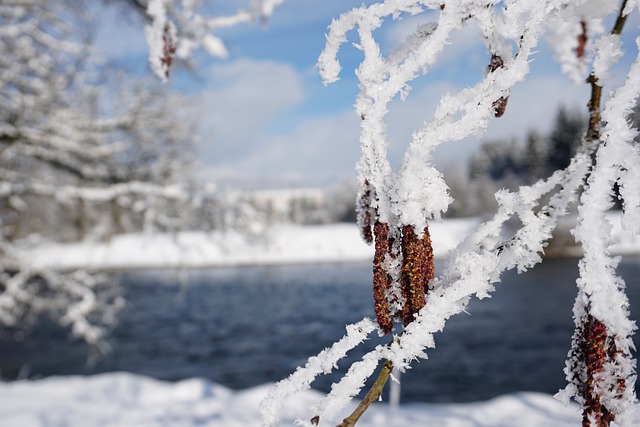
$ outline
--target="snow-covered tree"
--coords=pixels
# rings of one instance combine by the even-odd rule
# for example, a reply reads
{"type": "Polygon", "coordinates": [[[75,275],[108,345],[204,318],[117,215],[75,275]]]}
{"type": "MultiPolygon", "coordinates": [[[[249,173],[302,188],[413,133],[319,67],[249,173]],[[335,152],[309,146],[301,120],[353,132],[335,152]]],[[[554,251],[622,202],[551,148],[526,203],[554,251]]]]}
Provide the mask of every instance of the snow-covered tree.
{"type": "Polygon", "coordinates": [[[281,405],[292,394],[308,388],[316,376],[332,371],[343,356],[374,332],[391,335],[388,345],[380,345],[351,366],[347,373],[299,424],[308,426],[332,423],[382,363],[379,375],[361,403],[339,426],[353,426],[371,403],[377,400],[393,368],[405,371],[415,359],[427,357],[426,349],[435,347],[434,333],[441,331],[450,317],[465,310],[471,298],[488,298],[503,271],[514,269],[522,272],[541,261],[541,255],[557,221],[571,203],[578,203],[578,224],[572,232],[583,249],[574,314],[576,330],[565,371],[569,384],[559,397],[578,401],[583,407],[583,426],[638,425],[633,418],[635,363],[631,356],[633,324],[629,319],[623,280],[615,274],[618,259],[609,255],[611,225],[604,219],[604,212],[611,207],[612,188],[616,183],[624,200],[622,223],[628,233],[637,234],[640,221],[640,153],[633,140],[637,133],[627,120],[640,94],[640,57],[634,60],[622,85],[611,93],[601,108],[602,80],[624,53],[620,35],[628,15],[639,6],[637,1],[583,0],[432,1],[428,0],[387,0],[353,9],[330,23],[326,47],[319,58],[319,69],[326,84],[338,79],[341,68],[336,56],[349,31],[356,30],[364,59],[356,71],[361,86],[355,109],[362,120],[360,138],[363,153],[357,167],[362,185],[358,207],[363,239],[374,244],[373,287],[376,321],[367,318],[348,327],[346,336],[307,362],[287,379],[276,384],[262,404],[265,426],[276,423],[281,405]],[[589,105],[589,125],[579,149],[565,168],[532,185],[496,192],[497,213],[463,241],[448,260],[442,275],[434,277],[429,221],[437,221],[451,202],[447,185],[432,163],[432,151],[441,144],[484,133],[490,120],[503,116],[512,88],[527,77],[532,56],[543,35],[548,34],[565,71],[576,81],[587,81],[593,91],[589,105]],[[387,155],[386,115],[393,98],[410,96],[410,81],[427,74],[449,43],[451,36],[473,20],[479,27],[487,48],[486,75],[476,85],[442,97],[433,117],[413,133],[400,168],[393,169],[387,155]],[[391,18],[430,13],[436,22],[419,25],[404,43],[385,57],[373,33],[391,18]],[[513,217],[522,225],[510,234],[504,226],[513,217]]]}
{"type": "Polygon", "coordinates": [[[69,0],[61,2],[9,1],[0,6],[0,327],[27,324],[46,312],[70,327],[73,333],[93,344],[102,343],[105,325],[111,323],[122,302],[104,275],[81,271],[65,273],[32,268],[28,257],[19,249],[21,241],[42,237],[58,239],[103,238],[130,226],[171,228],[181,221],[181,209],[168,209],[184,203],[187,196],[178,180],[192,136],[187,132],[187,122],[166,106],[177,106],[178,99],[167,94],[156,82],[132,84],[118,73],[105,73],[86,61],[90,51],[88,27],[90,23],[82,1],[69,0]]]}
{"type": "MultiPolygon", "coordinates": [[[[43,2],[32,0],[7,0],[0,5],[0,327],[25,324],[47,312],[91,344],[102,344],[106,325],[112,322],[122,302],[103,275],[82,271],[65,273],[35,269],[19,247],[22,241],[46,236],[58,239],[76,238],[104,238],[113,233],[143,228],[177,229],[194,220],[192,205],[202,199],[189,193],[183,176],[185,156],[194,137],[190,132],[189,119],[180,113],[180,100],[155,81],[132,81],[132,77],[110,71],[88,61],[91,51],[91,18],[97,4],[80,0],[59,0],[43,2]]],[[[227,16],[212,15],[210,5],[196,0],[104,0],[105,5],[120,5],[125,13],[138,10],[149,21],[146,30],[151,68],[163,79],[167,77],[174,59],[188,61],[196,48],[201,47],[216,58],[228,56],[223,43],[215,34],[218,29],[267,18],[283,0],[250,0],[246,6],[227,16]]]]}
{"type": "MultiPolygon", "coordinates": [[[[91,344],[102,345],[107,324],[112,323],[122,301],[105,275],[86,271],[62,272],[35,268],[20,248],[23,242],[45,237],[60,240],[84,238],[107,238],[114,233],[136,230],[175,229],[191,224],[201,196],[193,196],[183,175],[187,154],[194,137],[190,120],[182,111],[183,101],[154,79],[133,81],[129,76],[90,62],[92,19],[84,0],[44,1],[8,0],[0,5],[0,327],[25,325],[46,312],[91,344]]],[[[228,16],[211,16],[209,6],[196,0],[177,1],[155,0],[104,0],[106,4],[119,4],[125,13],[135,9],[148,19],[146,33],[150,46],[150,64],[155,73],[166,80],[174,58],[188,61],[195,49],[201,47],[215,57],[226,57],[223,42],[214,34],[217,29],[267,18],[283,0],[252,0],[243,8],[228,16]]]]}

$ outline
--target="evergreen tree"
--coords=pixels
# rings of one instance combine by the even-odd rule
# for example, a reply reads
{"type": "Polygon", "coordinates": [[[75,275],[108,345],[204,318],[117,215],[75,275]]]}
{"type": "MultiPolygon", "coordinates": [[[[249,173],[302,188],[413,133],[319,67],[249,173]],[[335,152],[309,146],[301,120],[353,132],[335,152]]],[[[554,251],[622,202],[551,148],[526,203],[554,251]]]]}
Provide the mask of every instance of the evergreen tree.
{"type": "Polygon", "coordinates": [[[529,184],[534,182],[541,178],[545,177],[545,168],[547,149],[547,142],[545,138],[535,131],[530,131],[527,135],[524,150],[524,154],[522,157],[522,168],[524,175],[524,179],[525,183],[529,184]]]}
{"type": "Polygon", "coordinates": [[[563,169],[567,167],[579,146],[586,129],[586,125],[585,121],[579,114],[570,112],[566,108],[561,107],[558,112],[553,128],[548,138],[548,147],[546,163],[547,176],[559,169],[563,169]]]}

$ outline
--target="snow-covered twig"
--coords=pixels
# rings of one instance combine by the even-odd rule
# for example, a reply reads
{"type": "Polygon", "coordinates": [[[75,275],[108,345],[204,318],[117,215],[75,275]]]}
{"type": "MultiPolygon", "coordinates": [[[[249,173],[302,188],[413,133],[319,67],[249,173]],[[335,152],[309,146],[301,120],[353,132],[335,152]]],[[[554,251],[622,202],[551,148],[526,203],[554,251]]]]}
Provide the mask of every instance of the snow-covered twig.
{"type": "Polygon", "coordinates": [[[149,0],[146,11],[152,23],[144,29],[149,47],[149,63],[155,74],[163,80],[168,79],[174,56],[184,60],[189,59],[194,50],[201,47],[211,56],[224,59],[228,57],[228,52],[222,39],[215,35],[216,30],[267,19],[284,0],[252,0],[248,7],[238,9],[232,15],[208,17],[206,13],[201,12],[201,2],[197,0],[188,1],[166,0],[149,0]]]}
{"type": "MultiPolygon", "coordinates": [[[[403,283],[408,252],[405,242],[407,231],[424,230],[424,238],[428,239],[428,221],[438,219],[450,202],[447,186],[438,170],[430,164],[433,150],[440,144],[483,133],[492,117],[501,117],[512,87],[527,77],[532,53],[551,21],[565,44],[556,44],[566,69],[576,76],[593,60],[594,78],[603,77],[622,54],[617,30],[606,36],[600,25],[607,16],[619,10],[618,20],[631,9],[625,0],[619,9],[608,0],[571,2],[543,1],[488,2],[471,0],[450,2],[388,0],[348,11],[330,25],[326,48],[319,58],[319,69],[326,84],[337,80],[341,68],[336,56],[349,31],[357,29],[364,58],[356,72],[361,85],[355,109],[361,118],[362,155],[357,168],[363,186],[359,194],[359,223],[364,239],[377,242],[374,263],[374,293],[386,286],[387,300],[375,298],[380,333],[391,332],[393,319],[403,320],[404,330],[387,346],[379,346],[358,360],[314,409],[312,421],[298,420],[303,425],[331,422],[360,390],[382,359],[404,372],[413,360],[426,357],[426,349],[435,347],[433,334],[443,329],[448,318],[465,310],[472,297],[487,298],[505,270],[523,271],[538,263],[559,217],[567,213],[569,206],[579,200],[581,205],[576,237],[585,247],[585,257],[581,262],[580,299],[598,298],[600,306],[589,304],[589,310],[614,341],[609,345],[610,361],[597,372],[609,379],[595,385],[595,393],[606,415],[588,415],[584,426],[608,426],[611,420],[630,426],[627,409],[633,400],[634,366],[629,360],[631,325],[620,279],[614,276],[615,261],[607,256],[606,228],[600,226],[614,184],[619,184],[625,201],[625,219],[629,231],[638,232],[639,176],[632,165],[639,160],[637,150],[629,144],[636,133],[628,128],[626,118],[637,96],[635,67],[630,71],[628,83],[607,103],[602,140],[606,147],[598,148],[600,120],[598,102],[592,102],[591,113],[593,124],[583,146],[566,169],[514,193],[504,190],[496,194],[499,211],[458,246],[441,276],[428,281],[424,305],[409,321],[400,314],[410,302],[403,283]],[[442,98],[432,119],[414,133],[399,170],[393,170],[387,157],[386,113],[392,99],[407,96],[410,81],[427,73],[445,47],[451,34],[464,26],[469,19],[477,19],[491,57],[487,72],[479,84],[442,98]],[[436,22],[422,26],[388,57],[384,57],[372,33],[390,17],[421,13],[428,9],[442,10],[436,22]],[[505,223],[516,216],[522,225],[514,233],[506,235],[505,223]],[[584,194],[578,199],[586,178],[590,177],[584,194]],[[599,315],[605,310],[616,319],[599,315]],[[609,298],[597,296],[604,291],[609,298]]],[[[271,412],[264,425],[272,425],[276,418],[271,412]]],[[[576,311],[577,322],[586,314],[584,309],[576,311]]],[[[581,367],[573,362],[567,369],[574,372],[581,367]]],[[[592,409],[583,399],[585,414],[592,409]]]]}

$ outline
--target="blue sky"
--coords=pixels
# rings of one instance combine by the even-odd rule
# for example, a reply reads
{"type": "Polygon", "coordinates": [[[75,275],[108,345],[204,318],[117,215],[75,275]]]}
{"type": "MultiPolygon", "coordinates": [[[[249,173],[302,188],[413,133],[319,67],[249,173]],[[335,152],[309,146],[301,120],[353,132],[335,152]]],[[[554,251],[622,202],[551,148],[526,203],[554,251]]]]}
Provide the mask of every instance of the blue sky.
{"type": "MultiPolygon", "coordinates": [[[[355,177],[354,167],[359,155],[358,132],[359,121],[353,109],[357,86],[354,70],[362,56],[358,50],[345,43],[340,58],[343,68],[340,82],[324,87],[315,67],[316,60],[324,45],[324,36],[331,19],[364,2],[345,0],[335,2],[312,0],[286,0],[265,25],[238,26],[220,33],[230,53],[228,60],[214,60],[203,54],[197,55],[197,76],[175,72],[169,84],[188,92],[202,142],[197,155],[202,177],[214,180],[227,180],[265,186],[296,185],[326,186],[355,177]]],[[[481,39],[472,25],[456,36],[433,71],[412,83],[413,90],[405,101],[392,104],[388,118],[391,160],[395,164],[399,161],[414,129],[430,118],[441,95],[473,84],[482,77],[488,58],[481,39]]],[[[560,66],[554,62],[548,46],[544,42],[532,63],[529,78],[514,89],[505,115],[491,124],[484,139],[513,137],[522,138],[529,130],[548,131],[558,107],[583,108],[589,96],[587,85],[574,85],[560,71],[560,66]]],[[[133,19],[126,23],[112,10],[103,10],[99,13],[97,44],[106,57],[138,69],[146,69],[147,50],[141,23],[133,19]]],[[[435,161],[442,170],[463,171],[469,156],[480,144],[475,139],[440,146],[435,153],[435,161]]],[[[384,51],[389,51],[426,18],[408,17],[389,22],[378,31],[378,40],[384,51]]],[[[625,49],[636,54],[633,40],[638,34],[638,20],[635,16],[626,26],[625,49]]],[[[631,59],[627,59],[606,87],[620,81],[631,59]]],[[[214,12],[225,12],[219,4],[236,5],[244,2],[214,3],[214,12]]],[[[352,33],[350,41],[358,41],[352,33]]]]}

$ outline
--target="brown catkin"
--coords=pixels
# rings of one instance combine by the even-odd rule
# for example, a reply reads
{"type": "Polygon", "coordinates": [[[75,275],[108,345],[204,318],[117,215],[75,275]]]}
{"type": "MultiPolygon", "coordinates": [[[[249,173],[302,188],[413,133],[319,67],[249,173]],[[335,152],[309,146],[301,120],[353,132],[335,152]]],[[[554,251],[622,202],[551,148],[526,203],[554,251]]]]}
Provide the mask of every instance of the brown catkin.
{"type": "MultiPolygon", "coordinates": [[[[492,103],[492,107],[494,111],[494,116],[497,118],[502,117],[505,113],[509,97],[507,96],[503,96],[496,100],[492,103]]],[[[500,55],[493,54],[491,57],[490,62],[487,68],[489,73],[493,72],[500,68],[504,68],[504,62],[500,55]]]]}
{"type": "Polygon", "coordinates": [[[161,64],[163,65],[165,77],[168,78],[176,50],[176,42],[172,39],[170,28],[168,23],[164,25],[163,32],[162,40],[163,44],[163,54],[160,60],[161,64]]]}
{"type": "Polygon", "coordinates": [[[368,180],[365,180],[358,199],[356,207],[358,219],[358,221],[361,227],[360,231],[362,239],[368,244],[373,243],[372,224],[372,210],[371,206],[372,198],[372,189],[368,180]]]}
{"type": "Polygon", "coordinates": [[[404,301],[404,305],[401,314],[404,326],[406,326],[413,321],[415,314],[419,312],[426,303],[426,293],[428,290],[428,283],[434,276],[433,254],[430,236],[427,226],[425,227],[422,238],[417,236],[413,225],[404,225],[402,232],[402,262],[400,282],[404,301]]]}
{"type": "Polygon", "coordinates": [[[493,72],[497,70],[498,68],[502,68],[504,66],[504,62],[501,56],[493,54],[490,60],[490,62],[488,66],[488,70],[489,72],[493,72]]]}
{"type": "Polygon", "coordinates": [[[391,279],[384,266],[386,257],[390,253],[390,249],[392,245],[392,239],[389,238],[389,225],[376,221],[374,225],[375,247],[373,266],[373,282],[374,304],[374,311],[379,327],[384,334],[389,334],[393,328],[393,320],[391,316],[387,294],[387,292],[391,284],[391,279]]]}
{"type": "MultiPolygon", "coordinates": [[[[582,320],[579,331],[579,341],[574,352],[575,356],[580,359],[580,363],[574,366],[581,366],[585,371],[581,377],[580,391],[584,400],[582,427],[609,427],[615,418],[613,413],[601,403],[600,391],[607,386],[599,375],[605,368],[605,364],[610,360],[615,360],[616,353],[615,340],[608,336],[606,327],[602,322],[588,313],[582,320]],[[595,421],[595,425],[591,423],[591,419],[595,421]]],[[[626,384],[623,379],[615,385],[618,391],[623,392],[626,384]]]]}
{"type": "Polygon", "coordinates": [[[585,21],[581,21],[581,33],[578,35],[577,40],[576,54],[577,58],[584,58],[585,50],[588,39],[587,32],[587,24],[585,21]]]}
{"type": "Polygon", "coordinates": [[[497,118],[502,117],[505,113],[509,97],[503,97],[505,96],[501,97],[497,100],[493,102],[492,107],[494,111],[494,116],[497,118]]]}

